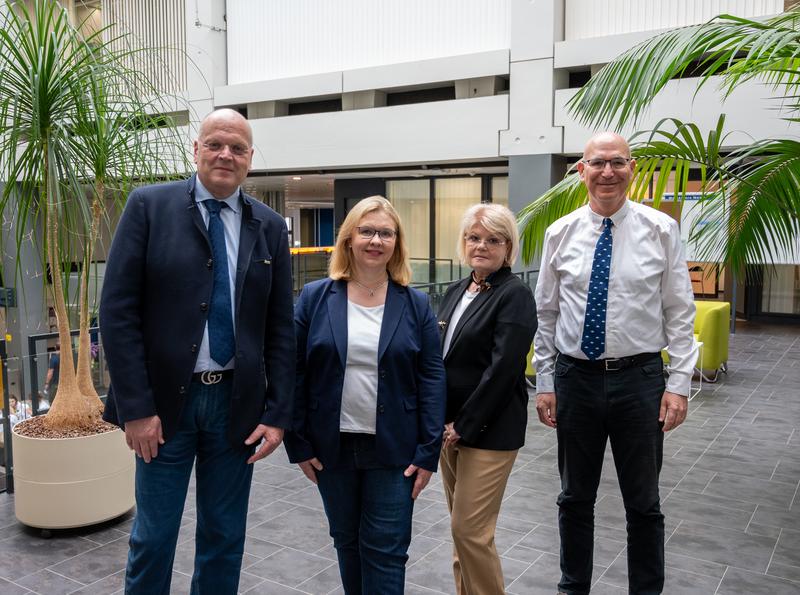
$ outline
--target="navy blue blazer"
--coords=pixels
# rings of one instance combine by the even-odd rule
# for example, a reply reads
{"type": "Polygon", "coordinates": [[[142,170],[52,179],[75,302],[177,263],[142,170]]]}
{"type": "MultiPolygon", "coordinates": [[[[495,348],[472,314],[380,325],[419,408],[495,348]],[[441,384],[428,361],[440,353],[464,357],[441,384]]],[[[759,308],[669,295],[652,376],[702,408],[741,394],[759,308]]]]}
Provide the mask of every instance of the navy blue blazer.
{"type": "MultiPolygon", "coordinates": [[[[107,261],[100,306],[100,328],[111,379],[104,418],[123,427],[125,422],[158,414],[167,441],[177,429],[206,324],[213,283],[212,254],[207,229],[194,198],[194,176],[187,180],[143,187],[132,191],[118,226],[107,261]]],[[[292,278],[286,226],[282,217],[260,202],[242,192],[242,214],[235,293],[235,314],[236,352],[228,438],[231,444],[239,447],[259,423],[284,428],[291,426],[294,385],[295,336],[292,315],[292,278]]]]}
{"type": "MultiPolygon", "coordinates": [[[[446,395],[446,384],[436,321],[425,294],[389,281],[379,341],[376,447],[380,463],[393,467],[405,467],[411,464],[436,472],[443,431],[446,395]]],[[[327,468],[334,468],[339,454],[341,400],[347,351],[347,282],[328,279],[311,282],[304,287],[295,308],[295,326],[297,338],[297,372],[293,431],[287,433],[285,442],[290,462],[301,462],[316,456],[327,468]]]]}

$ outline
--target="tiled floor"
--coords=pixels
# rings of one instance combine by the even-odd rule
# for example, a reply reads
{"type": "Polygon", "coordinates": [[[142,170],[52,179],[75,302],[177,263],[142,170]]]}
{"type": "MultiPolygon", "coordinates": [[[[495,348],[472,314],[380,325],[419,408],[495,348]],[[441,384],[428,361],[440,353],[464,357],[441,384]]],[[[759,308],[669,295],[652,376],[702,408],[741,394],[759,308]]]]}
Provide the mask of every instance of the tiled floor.
{"type": "MultiPolygon", "coordinates": [[[[663,507],[667,518],[667,582],[664,593],[683,595],[736,594],[800,594],[800,327],[741,326],[731,343],[730,374],[715,385],[706,384],[702,394],[691,403],[688,422],[667,436],[662,480],[663,507]]],[[[240,585],[242,592],[257,594],[340,593],[336,563],[317,491],[287,460],[282,451],[255,469],[248,537],[240,585]]],[[[0,494],[0,593],[115,593],[121,590],[130,517],[94,529],[57,533],[48,540],[16,523],[12,497],[0,494]]],[[[526,447],[521,451],[507,489],[497,536],[509,593],[519,595],[554,594],[559,573],[555,498],[558,492],[554,432],[539,424],[532,414],[526,447]]],[[[411,547],[406,594],[417,595],[454,592],[450,570],[449,519],[438,479],[420,497],[415,510],[415,536],[411,547]]],[[[626,584],[624,514],[609,455],[597,507],[594,594],[625,594],[626,584]]],[[[175,563],[173,593],[187,593],[192,565],[194,519],[192,503],[188,502],[175,563]]]]}

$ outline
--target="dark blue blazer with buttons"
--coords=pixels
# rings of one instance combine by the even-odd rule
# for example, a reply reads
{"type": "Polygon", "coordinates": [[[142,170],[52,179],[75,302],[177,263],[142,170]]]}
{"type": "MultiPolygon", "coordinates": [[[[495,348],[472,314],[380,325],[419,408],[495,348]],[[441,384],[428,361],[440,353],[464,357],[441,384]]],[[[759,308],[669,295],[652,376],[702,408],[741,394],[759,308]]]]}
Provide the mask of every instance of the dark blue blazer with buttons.
{"type": "MultiPolygon", "coordinates": [[[[404,467],[410,464],[436,472],[443,430],[446,396],[446,385],[436,320],[424,293],[389,281],[379,340],[376,427],[376,450],[380,463],[390,467],[404,467]]],[[[348,338],[346,282],[324,279],[305,285],[295,308],[295,326],[297,338],[297,372],[293,431],[287,433],[285,443],[291,462],[301,462],[316,456],[326,468],[335,468],[339,455],[340,417],[348,338]]]]}
{"type": "MultiPolygon", "coordinates": [[[[159,414],[166,441],[175,433],[188,392],[208,314],[213,280],[211,249],[206,226],[194,198],[194,176],[187,180],[143,187],[132,192],[118,226],[107,261],[100,307],[100,328],[111,379],[104,419],[124,427],[124,422],[159,414]]],[[[284,428],[291,426],[294,385],[295,336],[292,315],[292,278],[286,226],[283,217],[248,195],[241,193],[242,214],[235,288],[235,320],[236,350],[228,440],[239,447],[259,423],[284,428]]]]}

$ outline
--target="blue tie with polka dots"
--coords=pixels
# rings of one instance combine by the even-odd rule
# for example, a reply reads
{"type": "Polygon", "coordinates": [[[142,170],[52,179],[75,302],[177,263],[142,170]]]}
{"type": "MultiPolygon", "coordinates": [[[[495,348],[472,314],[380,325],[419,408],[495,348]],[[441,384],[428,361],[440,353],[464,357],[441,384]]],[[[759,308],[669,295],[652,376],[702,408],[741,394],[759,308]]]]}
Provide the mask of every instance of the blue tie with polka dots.
{"type": "Polygon", "coordinates": [[[605,350],[606,313],[611,259],[612,255],[612,237],[611,228],[614,224],[610,218],[603,218],[603,224],[604,228],[596,244],[590,279],[581,345],[581,351],[591,360],[596,360],[605,350]]]}

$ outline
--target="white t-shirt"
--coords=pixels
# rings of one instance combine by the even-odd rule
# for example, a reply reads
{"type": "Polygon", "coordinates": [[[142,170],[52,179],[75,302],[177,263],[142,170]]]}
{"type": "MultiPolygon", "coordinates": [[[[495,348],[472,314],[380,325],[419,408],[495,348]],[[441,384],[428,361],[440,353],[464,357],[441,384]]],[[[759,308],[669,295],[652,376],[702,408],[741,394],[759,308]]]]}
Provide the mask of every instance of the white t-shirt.
{"type": "Polygon", "coordinates": [[[344,432],[352,432],[376,434],[376,417],[378,382],[378,356],[379,340],[385,305],[370,307],[361,306],[348,300],[348,333],[347,356],[343,386],[340,422],[340,430],[344,432]]]}
{"type": "Polygon", "coordinates": [[[454,331],[461,317],[467,308],[472,302],[479,292],[471,292],[467,289],[463,295],[461,300],[454,310],[451,318],[448,323],[448,327],[445,335],[445,339],[443,347],[443,356],[447,356],[454,331]]]}

